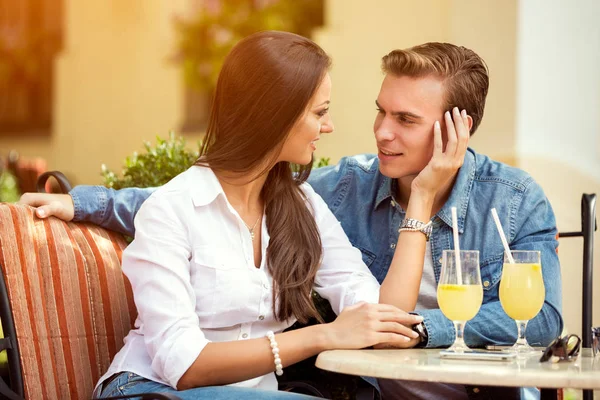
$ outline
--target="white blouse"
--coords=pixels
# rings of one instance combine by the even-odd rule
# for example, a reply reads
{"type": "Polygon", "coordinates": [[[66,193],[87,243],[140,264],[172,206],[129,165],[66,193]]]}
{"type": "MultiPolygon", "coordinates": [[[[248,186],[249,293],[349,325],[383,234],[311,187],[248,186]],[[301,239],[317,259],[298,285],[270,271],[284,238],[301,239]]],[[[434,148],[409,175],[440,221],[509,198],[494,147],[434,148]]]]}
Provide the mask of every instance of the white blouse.
{"type": "MultiPolygon", "coordinates": [[[[210,168],[194,166],[156,191],[144,202],[135,219],[136,239],[124,250],[122,267],[132,286],[139,317],[100,383],[116,372],[128,371],[175,388],[179,380],[209,342],[222,342],[264,337],[268,331],[280,332],[292,325],[296,319],[278,322],[273,312],[272,279],[265,264],[269,238],[264,217],[262,225],[262,262],[259,269],[255,267],[250,233],[237,212],[229,203],[218,180],[210,168]]],[[[339,314],[343,308],[361,301],[377,303],[379,299],[379,284],[362,261],[360,251],[352,247],[341,226],[322,199],[307,183],[300,187],[306,196],[320,232],[323,249],[322,263],[316,275],[314,290],[330,301],[333,310],[339,314]]],[[[277,382],[273,372],[263,376],[234,384],[240,386],[277,390],[277,382]]]]}

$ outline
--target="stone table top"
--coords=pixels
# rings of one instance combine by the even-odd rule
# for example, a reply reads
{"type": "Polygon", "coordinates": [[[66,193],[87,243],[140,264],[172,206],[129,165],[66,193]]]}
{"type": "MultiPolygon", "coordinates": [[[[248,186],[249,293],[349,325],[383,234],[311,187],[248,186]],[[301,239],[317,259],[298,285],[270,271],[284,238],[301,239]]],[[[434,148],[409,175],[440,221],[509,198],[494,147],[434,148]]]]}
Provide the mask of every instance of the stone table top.
{"type": "Polygon", "coordinates": [[[540,354],[523,359],[508,361],[489,361],[441,359],[439,355],[439,349],[393,349],[391,350],[339,350],[325,351],[318,356],[316,366],[325,370],[355,375],[383,378],[433,382],[453,383],[471,385],[520,386],[548,388],[600,389],[600,356],[595,357],[580,355],[576,361],[553,363],[547,362],[539,363],[540,354]]]}

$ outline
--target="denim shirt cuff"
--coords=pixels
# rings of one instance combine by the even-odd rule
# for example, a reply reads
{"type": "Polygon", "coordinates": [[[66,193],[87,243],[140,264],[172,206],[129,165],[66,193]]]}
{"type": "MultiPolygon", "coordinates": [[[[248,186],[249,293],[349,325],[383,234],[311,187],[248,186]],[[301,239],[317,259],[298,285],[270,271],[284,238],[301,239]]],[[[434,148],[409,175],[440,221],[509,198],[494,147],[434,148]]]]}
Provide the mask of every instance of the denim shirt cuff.
{"type": "Polygon", "coordinates": [[[428,340],[425,347],[430,348],[445,347],[449,346],[454,342],[455,332],[453,323],[447,319],[439,309],[432,309],[428,310],[420,310],[416,313],[424,317],[424,321],[423,322],[427,330],[428,340]]]}
{"type": "Polygon", "coordinates": [[[73,221],[85,221],[99,223],[104,217],[107,201],[107,189],[101,186],[78,185],[69,192],[74,205],[74,216],[73,221]]]}

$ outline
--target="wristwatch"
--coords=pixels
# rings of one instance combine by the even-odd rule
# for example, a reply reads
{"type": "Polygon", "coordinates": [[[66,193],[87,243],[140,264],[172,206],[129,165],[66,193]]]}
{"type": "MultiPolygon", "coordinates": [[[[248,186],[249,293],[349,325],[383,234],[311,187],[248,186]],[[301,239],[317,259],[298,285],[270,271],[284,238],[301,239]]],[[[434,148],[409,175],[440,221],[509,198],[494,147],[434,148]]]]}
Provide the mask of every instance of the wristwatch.
{"type": "MultiPolygon", "coordinates": [[[[423,348],[427,345],[428,339],[428,335],[426,327],[424,323],[422,322],[413,325],[412,330],[418,333],[420,338],[420,342],[414,347],[416,348],[423,348]]],[[[412,313],[410,314],[417,315],[419,314],[412,313]]]]}
{"type": "Polygon", "coordinates": [[[410,218],[405,218],[402,222],[398,232],[406,231],[410,231],[421,232],[425,235],[427,241],[429,241],[432,231],[432,222],[425,223],[416,219],[410,218]]]}

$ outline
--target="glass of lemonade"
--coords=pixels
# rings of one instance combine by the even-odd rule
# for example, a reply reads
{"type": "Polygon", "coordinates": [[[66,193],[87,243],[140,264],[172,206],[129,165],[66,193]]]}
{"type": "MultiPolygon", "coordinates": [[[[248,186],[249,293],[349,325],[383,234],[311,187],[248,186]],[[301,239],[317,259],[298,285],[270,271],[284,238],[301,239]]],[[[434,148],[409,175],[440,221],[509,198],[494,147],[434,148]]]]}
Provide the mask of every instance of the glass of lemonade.
{"type": "Polygon", "coordinates": [[[483,290],[481,284],[479,261],[479,251],[459,250],[459,266],[456,261],[456,252],[452,250],[443,250],[442,265],[440,280],[437,289],[438,304],[444,315],[454,323],[456,335],[454,343],[447,351],[461,352],[468,349],[464,341],[463,335],[465,323],[475,317],[479,310],[483,299],[483,290]]]}
{"type": "Polygon", "coordinates": [[[499,295],[502,307],[508,316],[516,321],[518,332],[517,342],[509,349],[521,356],[535,351],[527,342],[525,335],[527,323],[537,315],[541,309],[545,299],[545,290],[541,266],[541,256],[539,251],[528,251],[512,250],[511,254],[515,263],[511,263],[506,253],[505,254],[499,295]]]}

